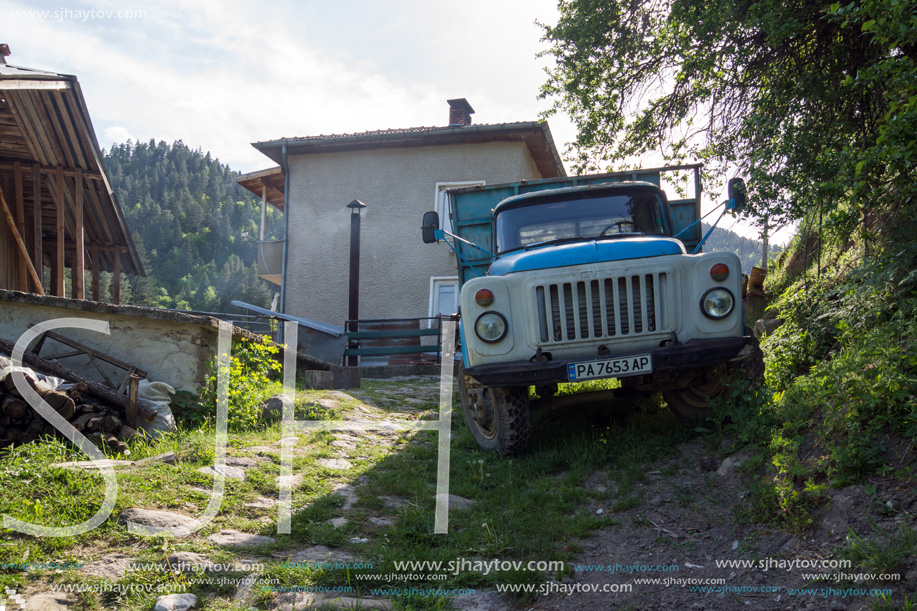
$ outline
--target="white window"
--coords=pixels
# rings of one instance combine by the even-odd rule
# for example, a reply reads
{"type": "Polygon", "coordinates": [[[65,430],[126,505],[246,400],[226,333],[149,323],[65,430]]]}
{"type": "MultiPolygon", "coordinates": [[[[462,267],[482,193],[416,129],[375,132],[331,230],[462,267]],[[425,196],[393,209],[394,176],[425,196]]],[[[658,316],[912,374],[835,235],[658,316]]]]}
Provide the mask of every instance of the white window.
{"type": "Polygon", "coordinates": [[[436,183],[435,208],[440,218],[441,229],[454,234],[453,225],[446,195],[448,189],[485,185],[486,181],[460,181],[456,182],[448,182],[436,183]]]}
{"type": "Polygon", "coordinates": [[[458,309],[458,298],[459,294],[457,277],[432,277],[431,280],[429,316],[433,317],[442,315],[447,316],[456,313],[458,309]]]}

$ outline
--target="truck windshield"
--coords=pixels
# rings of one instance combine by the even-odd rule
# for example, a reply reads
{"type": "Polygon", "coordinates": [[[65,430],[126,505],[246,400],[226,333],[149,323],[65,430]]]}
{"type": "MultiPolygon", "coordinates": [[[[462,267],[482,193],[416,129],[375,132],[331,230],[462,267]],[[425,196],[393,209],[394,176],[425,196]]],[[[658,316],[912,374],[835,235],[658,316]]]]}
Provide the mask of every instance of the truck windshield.
{"type": "Polygon", "coordinates": [[[639,190],[622,193],[595,195],[588,194],[576,199],[545,199],[540,202],[498,211],[495,222],[495,233],[497,254],[545,243],[638,234],[657,235],[666,235],[663,204],[658,194],[652,191],[639,190]]]}

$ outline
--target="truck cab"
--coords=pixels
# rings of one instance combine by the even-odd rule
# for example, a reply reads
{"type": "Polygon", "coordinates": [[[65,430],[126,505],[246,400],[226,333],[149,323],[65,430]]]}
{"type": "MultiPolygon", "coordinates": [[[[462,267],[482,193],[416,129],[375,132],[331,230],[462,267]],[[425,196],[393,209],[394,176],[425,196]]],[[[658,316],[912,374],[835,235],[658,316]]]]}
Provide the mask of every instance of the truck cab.
{"type": "MultiPolygon", "coordinates": [[[[456,251],[463,273],[460,301],[460,328],[463,362],[459,385],[465,419],[478,444],[487,449],[513,455],[524,450],[530,440],[529,389],[534,386],[539,397],[551,397],[560,383],[619,377],[623,387],[645,392],[662,391],[670,409],[683,418],[701,418],[709,415],[709,402],[721,394],[728,366],[754,357],[754,345],[744,331],[740,302],[742,276],[738,257],[731,253],[688,253],[683,236],[693,228],[683,218],[679,229],[665,193],[656,181],[633,180],[619,179],[588,184],[546,184],[497,201],[490,212],[487,246],[464,243],[456,251]],[[474,249],[486,251],[486,269],[472,263],[474,249]]],[[[462,241],[463,217],[464,200],[480,202],[488,187],[456,193],[451,203],[454,224],[462,241]]]]}

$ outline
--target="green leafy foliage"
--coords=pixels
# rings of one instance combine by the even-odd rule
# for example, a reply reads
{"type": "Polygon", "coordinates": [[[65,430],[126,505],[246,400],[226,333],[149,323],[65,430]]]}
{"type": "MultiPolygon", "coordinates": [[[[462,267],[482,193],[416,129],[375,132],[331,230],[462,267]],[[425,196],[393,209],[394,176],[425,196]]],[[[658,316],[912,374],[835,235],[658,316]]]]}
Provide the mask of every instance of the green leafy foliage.
{"type": "MultiPolygon", "coordinates": [[[[262,414],[261,403],[267,398],[282,391],[282,384],[274,379],[282,369],[282,364],[274,358],[279,352],[279,348],[266,337],[258,341],[251,341],[243,337],[234,343],[230,357],[228,376],[228,410],[227,423],[230,431],[253,430],[268,424],[262,414]]],[[[182,414],[192,414],[192,423],[201,422],[200,417],[205,413],[204,422],[211,424],[215,421],[218,396],[218,379],[219,363],[216,357],[210,367],[210,372],[200,393],[199,409],[193,405],[182,414]]]]}
{"type": "Polygon", "coordinates": [[[831,5],[815,0],[742,0],[738,2],[699,0],[562,0],[557,24],[543,27],[549,54],[555,61],[541,95],[554,101],[552,112],[566,111],[578,126],[577,137],[570,152],[577,169],[606,169],[652,152],[671,160],[696,159],[704,161],[718,174],[736,169],[749,180],[749,210],[774,225],[797,220],[814,210],[849,233],[859,227],[867,239],[870,213],[893,211],[914,201],[917,185],[913,178],[917,153],[917,84],[913,78],[917,56],[916,0],[867,0],[831,5]]]}

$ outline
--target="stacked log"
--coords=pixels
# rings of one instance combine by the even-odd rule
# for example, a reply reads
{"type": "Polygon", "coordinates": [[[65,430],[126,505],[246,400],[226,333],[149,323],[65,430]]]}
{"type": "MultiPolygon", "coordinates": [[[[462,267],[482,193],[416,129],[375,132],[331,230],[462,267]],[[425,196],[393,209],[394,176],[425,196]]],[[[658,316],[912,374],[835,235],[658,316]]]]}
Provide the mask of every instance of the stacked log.
{"type": "MultiPolygon", "coordinates": [[[[124,453],[128,446],[123,442],[137,432],[123,424],[123,411],[117,407],[93,400],[87,392],[86,383],[80,382],[68,391],[36,389],[42,399],[77,430],[87,436],[99,435],[110,449],[124,453]]],[[[0,448],[8,446],[33,442],[44,436],[64,437],[55,427],[50,424],[26,401],[15,387],[11,374],[0,385],[0,448]]],[[[35,386],[28,375],[24,377],[35,390],[35,386]]]]}
{"type": "MultiPolygon", "coordinates": [[[[137,416],[151,422],[157,415],[156,408],[136,399],[136,376],[132,376],[132,392],[129,398],[95,381],[82,378],[79,374],[58,362],[44,359],[29,351],[22,354],[22,363],[34,371],[66,380],[73,386],[69,391],[48,390],[35,382],[33,377],[26,375],[25,380],[52,408],[78,431],[89,437],[98,436],[110,449],[123,453],[129,453],[125,441],[137,434],[134,428],[137,416]]],[[[9,375],[0,381],[0,448],[18,444],[29,443],[47,435],[63,438],[62,434],[29,405],[15,387],[13,376],[9,375]]],[[[0,354],[12,355],[14,344],[0,337],[0,354]]]]}

